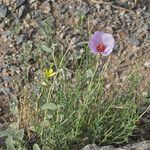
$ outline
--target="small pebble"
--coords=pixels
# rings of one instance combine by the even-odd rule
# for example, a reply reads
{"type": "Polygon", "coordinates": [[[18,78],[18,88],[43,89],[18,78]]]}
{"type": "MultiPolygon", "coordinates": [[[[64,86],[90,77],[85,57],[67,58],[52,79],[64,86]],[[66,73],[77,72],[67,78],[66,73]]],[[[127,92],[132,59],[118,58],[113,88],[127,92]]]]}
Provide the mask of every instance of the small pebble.
{"type": "Polygon", "coordinates": [[[11,31],[9,30],[7,30],[3,32],[2,35],[7,37],[11,35],[11,31]]]}
{"type": "Polygon", "coordinates": [[[3,79],[4,82],[7,83],[5,82],[10,82],[12,79],[12,77],[8,76],[4,76],[3,79]]]}
{"type": "Polygon", "coordinates": [[[150,68],[150,61],[148,61],[144,63],[144,65],[146,68],[150,68]]]}
{"type": "Polygon", "coordinates": [[[16,0],[16,6],[17,8],[24,4],[27,0],[16,0]]]}
{"type": "Polygon", "coordinates": [[[141,41],[135,37],[131,37],[129,40],[129,43],[138,47],[139,46],[141,45],[141,41]]]}
{"type": "Polygon", "coordinates": [[[24,14],[25,12],[25,6],[23,4],[19,9],[19,14],[18,15],[20,19],[24,14]]]}
{"type": "Polygon", "coordinates": [[[1,89],[0,87],[0,93],[4,93],[2,94],[7,95],[11,94],[11,92],[10,88],[6,87],[2,87],[1,89]]]}
{"type": "Polygon", "coordinates": [[[27,36],[23,34],[23,35],[18,36],[16,40],[16,44],[18,45],[21,44],[27,40],[26,37],[27,36]]]}

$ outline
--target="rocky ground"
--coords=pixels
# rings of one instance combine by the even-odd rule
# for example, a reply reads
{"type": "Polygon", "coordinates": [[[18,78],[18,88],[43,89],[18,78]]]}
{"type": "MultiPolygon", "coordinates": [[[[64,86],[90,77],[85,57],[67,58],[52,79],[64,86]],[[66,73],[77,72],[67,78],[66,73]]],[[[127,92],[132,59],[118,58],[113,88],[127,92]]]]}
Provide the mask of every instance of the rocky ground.
{"type": "Polygon", "coordinates": [[[98,147],[97,145],[93,144],[85,146],[82,150],[149,150],[150,148],[150,141],[145,141],[141,142],[132,144],[129,144],[125,146],[119,148],[115,148],[112,146],[104,146],[98,147]]]}
{"type": "MultiPolygon", "coordinates": [[[[138,68],[139,73],[144,79],[139,90],[143,92],[141,98],[144,102],[144,98],[149,99],[148,94],[148,83],[150,80],[150,36],[150,0],[116,0],[112,1],[88,0],[10,0],[1,0],[0,3],[0,130],[3,130],[7,124],[11,123],[14,119],[13,115],[9,112],[9,101],[11,100],[11,96],[18,93],[15,87],[14,79],[21,79],[25,64],[22,58],[23,48],[23,43],[27,42],[31,44],[31,49],[33,49],[35,43],[41,40],[46,40],[36,31],[41,26],[41,22],[47,19],[51,20],[51,30],[53,30],[54,39],[58,45],[58,51],[60,51],[69,48],[71,42],[70,60],[72,60],[72,53],[76,51],[80,58],[84,50],[82,47],[82,43],[87,42],[91,33],[98,30],[114,34],[116,42],[115,50],[111,59],[111,66],[112,66],[108,75],[110,77],[111,74],[115,75],[115,80],[119,85],[124,80],[133,67],[133,66],[138,68]]],[[[136,131],[131,141],[150,140],[150,110],[147,110],[138,123],[139,127],[136,131]]],[[[30,57],[26,59],[27,63],[31,68],[36,70],[34,63],[37,63],[32,57],[33,53],[32,51],[30,57]]],[[[147,108],[150,101],[146,101],[139,109],[142,113],[147,108]]],[[[3,139],[0,140],[0,144],[3,144],[3,139]]]]}

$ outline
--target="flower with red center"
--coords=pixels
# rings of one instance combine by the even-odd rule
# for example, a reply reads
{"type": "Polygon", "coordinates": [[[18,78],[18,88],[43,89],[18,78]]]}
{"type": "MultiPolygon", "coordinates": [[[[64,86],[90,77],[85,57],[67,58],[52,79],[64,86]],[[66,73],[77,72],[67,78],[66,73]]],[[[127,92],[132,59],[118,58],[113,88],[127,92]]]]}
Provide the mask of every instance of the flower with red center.
{"type": "Polygon", "coordinates": [[[115,41],[112,35],[113,34],[103,33],[105,32],[96,31],[91,37],[89,41],[89,46],[92,52],[95,54],[101,53],[103,56],[106,56],[110,54],[113,50],[115,43],[115,41]]]}

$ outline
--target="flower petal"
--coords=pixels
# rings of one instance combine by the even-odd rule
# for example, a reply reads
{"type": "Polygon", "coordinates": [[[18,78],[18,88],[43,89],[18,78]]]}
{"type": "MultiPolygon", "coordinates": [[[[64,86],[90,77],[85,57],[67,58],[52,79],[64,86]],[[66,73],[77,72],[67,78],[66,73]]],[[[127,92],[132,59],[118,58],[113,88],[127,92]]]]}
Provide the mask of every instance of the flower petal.
{"type": "Polygon", "coordinates": [[[92,40],[88,42],[90,43],[88,44],[90,49],[91,49],[92,53],[97,54],[98,52],[95,45],[94,46],[94,42],[92,40]]]}
{"type": "Polygon", "coordinates": [[[46,77],[48,78],[54,76],[56,73],[52,70],[54,69],[46,69],[45,72],[46,77]]]}
{"type": "Polygon", "coordinates": [[[114,47],[115,41],[112,35],[107,33],[106,33],[104,34],[103,34],[102,38],[102,42],[105,44],[103,45],[110,46],[114,47]]]}
{"type": "Polygon", "coordinates": [[[106,56],[110,54],[113,50],[115,43],[115,41],[112,35],[110,34],[105,33],[102,38],[103,42],[106,47],[105,51],[103,52],[102,53],[103,56],[106,56]]]}
{"type": "Polygon", "coordinates": [[[98,31],[96,31],[91,37],[89,41],[89,47],[94,54],[96,54],[100,53],[104,56],[106,56],[110,54],[113,50],[115,43],[115,41],[112,35],[110,34],[98,31]],[[97,50],[97,46],[100,44],[102,44],[100,43],[104,44],[105,48],[106,47],[104,51],[105,52],[100,52],[97,50]]]}
{"type": "Polygon", "coordinates": [[[113,49],[114,48],[109,46],[107,47],[106,48],[104,52],[102,52],[100,53],[104,56],[110,55],[108,54],[112,53],[113,49]]]}
{"type": "Polygon", "coordinates": [[[105,34],[104,32],[96,31],[93,35],[91,39],[93,41],[94,45],[98,46],[102,41],[102,39],[105,34]]]}
{"type": "Polygon", "coordinates": [[[89,46],[92,52],[96,54],[98,53],[100,52],[98,52],[96,47],[102,42],[102,38],[105,33],[104,32],[96,31],[92,36],[89,41],[89,46]]]}
{"type": "Polygon", "coordinates": [[[50,73],[50,77],[54,76],[56,73],[54,71],[51,75],[50,73]]]}
{"type": "Polygon", "coordinates": [[[49,73],[52,74],[53,73],[53,69],[49,69],[49,73]]]}

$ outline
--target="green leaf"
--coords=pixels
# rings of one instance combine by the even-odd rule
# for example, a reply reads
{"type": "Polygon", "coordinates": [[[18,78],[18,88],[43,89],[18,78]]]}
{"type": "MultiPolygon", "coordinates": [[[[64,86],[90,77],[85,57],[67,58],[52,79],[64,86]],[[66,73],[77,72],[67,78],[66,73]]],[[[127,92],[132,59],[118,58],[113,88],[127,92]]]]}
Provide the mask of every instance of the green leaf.
{"type": "Polygon", "coordinates": [[[19,128],[19,122],[15,122],[9,125],[10,128],[18,130],[19,128]]]}
{"type": "Polygon", "coordinates": [[[17,133],[16,135],[18,139],[18,140],[22,141],[22,140],[24,136],[24,129],[20,129],[17,133]]]}
{"type": "Polygon", "coordinates": [[[18,106],[14,103],[10,103],[10,110],[14,115],[18,115],[18,106]]]}
{"type": "Polygon", "coordinates": [[[8,137],[13,135],[14,137],[15,133],[15,130],[11,128],[9,128],[5,130],[0,132],[0,137],[7,136],[8,136],[8,137]]]}
{"type": "Polygon", "coordinates": [[[86,77],[89,78],[90,77],[91,79],[94,75],[94,72],[90,69],[86,71],[86,77]]]}
{"type": "Polygon", "coordinates": [[[14,142],[12,138],[13,137],[9,137],[7,138],[5,143],[6,143],[7,150],[15,150],[14,142]]]}
{"type": "Polygon", "coordinates": [[[8,131],[6,130],[0,132],[0,137],[8,136],[8,131]]]}
{"type": "Polygon", "coordinates": [[[24,149],[20,146],[22,145],[19,145],[18,150],[22,150],[24,149]]]}
{"type": "Polygon", "coordinates": [[[43,105],[42,104],[41,110],[47,110],[45,109],[52,110],[56,110],[57,108],[57,106],[53,103],[47,103],[43,105]]]}
{"type": "Polygon", "coordinates": [[[40,150],[39,146],[37,146],[39,145],[35,143],[33,146],[33,150],[40,150]]]}
{"type": "Polygon", "coordinates": [[[34,132],[37,132],[36,128],[34,126],[30,126],[30,128],[29,129],[34,132]]]}
{"type": "Polygon", "coordinates": [[[41,124],[44,128],[45,127],[49,125],[50,124],[48,120],[44,120],[41,124]]]}
{"type": "Polygon", "coordinates": [[[50,53],[52,53],[53,50],[46,45],[47,44],[43,44],[40,46],[43,51],[50,53]]]}

